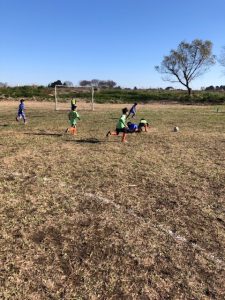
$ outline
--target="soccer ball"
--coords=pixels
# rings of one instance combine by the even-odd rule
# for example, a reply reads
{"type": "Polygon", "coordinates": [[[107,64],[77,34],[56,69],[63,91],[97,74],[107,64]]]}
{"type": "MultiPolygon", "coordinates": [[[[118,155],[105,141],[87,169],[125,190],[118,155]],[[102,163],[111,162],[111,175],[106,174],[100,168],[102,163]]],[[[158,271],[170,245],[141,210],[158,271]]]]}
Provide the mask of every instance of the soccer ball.
{"type": "Polygon", "coordinates": [[[180,131],[179,130],[179,127],[175,126],[177,127],[174,127],[173,131],[176,132],[180,131]]]}

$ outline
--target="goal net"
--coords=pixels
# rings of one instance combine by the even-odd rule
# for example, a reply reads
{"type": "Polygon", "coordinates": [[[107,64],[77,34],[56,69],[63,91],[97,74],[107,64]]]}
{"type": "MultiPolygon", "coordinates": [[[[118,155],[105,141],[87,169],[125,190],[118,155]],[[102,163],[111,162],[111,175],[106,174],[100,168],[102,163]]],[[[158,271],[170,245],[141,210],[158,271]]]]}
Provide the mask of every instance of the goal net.
{"type": "Polygon", "coordinates": [[[86,103],[87,108],[91,110],[94,110],[94,88],[92,87],[67,87],[63,85],[57,85],[56,84],[54,93],[55,99],[55,110],[60,110],[60,107],[62,107],[62,104],[66,104],[71,105],[71,100],[74,99],[76,100],[76,104],[82,103],[86,103]]]}

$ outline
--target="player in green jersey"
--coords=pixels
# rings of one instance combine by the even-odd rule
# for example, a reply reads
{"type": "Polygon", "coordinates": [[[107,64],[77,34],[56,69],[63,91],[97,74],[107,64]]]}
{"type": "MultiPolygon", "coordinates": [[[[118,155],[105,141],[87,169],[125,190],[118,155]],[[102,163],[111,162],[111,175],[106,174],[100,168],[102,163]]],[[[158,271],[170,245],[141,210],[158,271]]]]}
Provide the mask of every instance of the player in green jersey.
{"type": "Polygon", "coordinates": [[[109,131],[106,136],[107,138],[110,135],[114,135],[118,136],[120,132],[123,133],[122,140],[120,141],[124,142],[128,142],[126,140],[126,135],[129,131],[126,124],[126,121],[128,110],[129,109],[125,108],[123,109],[122,110],[122,114],[118,121],[118,123],[117,123],[115,132],[113,132],[109,131]]]}
{"type": "Polygon", "coordinates": [[[75,135],[77,134],[77,130],[76,123],[77,125],[77,120],[81,120],[80,119],[79,113],[76,110],[77,107],[74,105],[73,105],[70,112],[69,112],[68,116],[70,124],[70,128],[67,128],[66,131],[67,133],[70,129],[71,134],[75,135]]]}

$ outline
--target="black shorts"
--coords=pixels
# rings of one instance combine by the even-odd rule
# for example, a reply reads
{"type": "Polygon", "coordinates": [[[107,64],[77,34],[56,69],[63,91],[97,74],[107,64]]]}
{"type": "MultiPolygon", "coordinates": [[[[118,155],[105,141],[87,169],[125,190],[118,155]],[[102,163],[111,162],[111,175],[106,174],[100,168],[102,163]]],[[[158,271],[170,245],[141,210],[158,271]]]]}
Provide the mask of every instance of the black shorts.
{"type": "Polygon", "coordinates": [[[128,129],[124,127],[125,128],[116,128],[116,132],[118,136],[119,134],[120,133],[122,132],[123,133],[128,133],[128,129]]]}
{"type": "Polygon", "coordinates": [[[149,126],[147,122],[146,124],[144,123],[139,123],[138,128],[141,129],[146,126],[149,126]]]}

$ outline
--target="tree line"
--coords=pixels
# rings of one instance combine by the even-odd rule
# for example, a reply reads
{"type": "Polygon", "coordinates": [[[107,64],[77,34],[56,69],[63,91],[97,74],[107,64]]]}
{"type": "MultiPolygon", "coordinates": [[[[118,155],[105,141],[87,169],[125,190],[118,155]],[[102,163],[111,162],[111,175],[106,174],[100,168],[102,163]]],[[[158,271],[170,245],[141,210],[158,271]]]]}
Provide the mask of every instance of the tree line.
{"type": "MultiPolygon", "coordinates": [[[[115,81],[111,80],[105,80],[94,79],[90,80],[81,80],[79,83],[80,86],[82,87],[86,87],[103,88],[113,88],[118,85],[117,84],[115,81]]],[[[62,82],[60,79],[49,84],[48,87],[62,86],[69,87],[73,87],[73,83],[70,81],[66,81],[62,83],[62,82]]]]}
{"type": "MultiPolygon", "coordinates": [[[[222,49],[221,56],[217,59],[215,55],[212,52],[212,42],[208,40],[204,41],[199,39],[195,39],[190,43],[183,41],[178,45],[177,49],[172,49],[169,54],[164,57],[159,66],[155,66],[156,71],[162,74],[162,78],[164,81],[168,81],[172,83],[179,83],[187,89],[188,95],[191,95],[192,91],[191,85],[192,81],[201,76],[207,71],[218,61],[221,66],[225,67],[225,45],[222,49]]],[[[114,88],[118,85],[115,81],[111,80],[105,80],[94,79],[90,80],[81,80],[78,84],[82,87],[107,88],[114,88]]],[[[73,83],[69,81],[62,82],[60,79],[51,83],[49,83],[48,87],[62,86],[69,87],[73,87],[73,83]]],[[[206,88],[209,90],[216,90],[220,89],[224,90],[224,88],[220,88],[211,86],[206,88]]],[[[4,87],[8,85],[4,83],[0,83],[0,87],[4,87]]]]}

